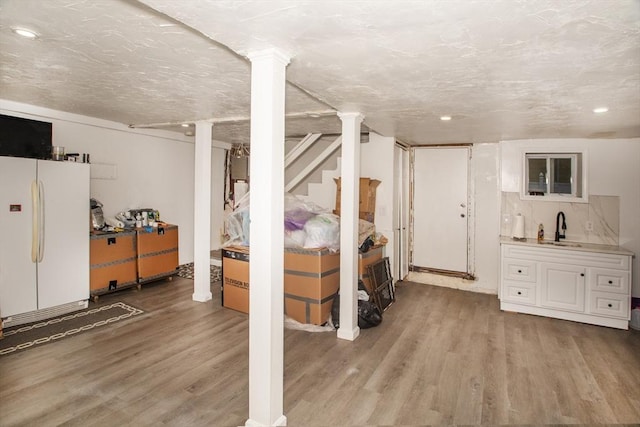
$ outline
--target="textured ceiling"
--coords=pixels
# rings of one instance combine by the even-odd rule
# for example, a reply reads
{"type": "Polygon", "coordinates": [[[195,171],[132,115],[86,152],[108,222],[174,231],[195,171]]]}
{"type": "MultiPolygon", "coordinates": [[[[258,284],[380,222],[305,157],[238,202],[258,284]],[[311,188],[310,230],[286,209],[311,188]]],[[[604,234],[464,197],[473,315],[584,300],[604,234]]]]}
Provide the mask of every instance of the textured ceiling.
{"type": "Polygon", "coordinates": [[[0,98],[136,125],[214,119],[214,138],[233,142],[249,140],[250,62],[244,57],[252,50],[276,46],[293,56],[287,71],[287,134],[339,133],[340,123],[334,115],[310,119],[306,113],[333,110],[356,110],[365,114],[365,125],[378,132],[414,144],[498,141],[506,139],[563,137],[640,137],[640,0],[418,1],[307,1],[141,0],[0,0],[0,98]],[[33,28],[42,36],[36,41],[21,39],[9,31],[13,25],[33,28]],[[610,112],[596,116],[591,109],[608,105],[610,112]],[[453,121],[441,122],[440,115],[452,115],[453,121]]]}

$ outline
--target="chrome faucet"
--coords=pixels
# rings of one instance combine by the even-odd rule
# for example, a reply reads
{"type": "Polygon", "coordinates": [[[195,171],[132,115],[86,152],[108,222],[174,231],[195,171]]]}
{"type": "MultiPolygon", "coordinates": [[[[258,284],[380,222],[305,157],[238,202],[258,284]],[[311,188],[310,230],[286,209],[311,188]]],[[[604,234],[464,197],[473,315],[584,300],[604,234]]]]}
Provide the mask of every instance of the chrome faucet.
{"type": "Polygon", "coordinates": [[[565,215],[564,212],[560,211],[557,215],[556,221],[555,242],[559,242],[560,240],[565,238],[565,232],[567,228],[565,219],[565,215]],[[562,230],[562,234],[560,234],[560,217],[562,217],[562,224],[561,226],[562,230]]]}

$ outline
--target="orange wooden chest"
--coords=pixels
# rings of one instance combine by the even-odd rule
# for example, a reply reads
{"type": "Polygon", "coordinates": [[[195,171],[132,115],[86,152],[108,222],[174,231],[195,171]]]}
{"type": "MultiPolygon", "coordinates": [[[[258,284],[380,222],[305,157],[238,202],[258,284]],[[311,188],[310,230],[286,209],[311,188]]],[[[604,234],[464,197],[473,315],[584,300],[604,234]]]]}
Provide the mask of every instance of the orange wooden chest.
{"type": "Polygon", "coordinates": [[[136,228],[137,240],[137,268],[138,282],[141,283],[154,280],[175,274],[178,267],[178,226],[168,224],[150,228],[136,228]]]}
{"type": "Polygon", "coordinates": [[[136,242],[136,233],[132,231],[116,233],[93,233],[90,237],[90,291],[92,295],[96,295],[135,285],[137,281],[136,242]]]}

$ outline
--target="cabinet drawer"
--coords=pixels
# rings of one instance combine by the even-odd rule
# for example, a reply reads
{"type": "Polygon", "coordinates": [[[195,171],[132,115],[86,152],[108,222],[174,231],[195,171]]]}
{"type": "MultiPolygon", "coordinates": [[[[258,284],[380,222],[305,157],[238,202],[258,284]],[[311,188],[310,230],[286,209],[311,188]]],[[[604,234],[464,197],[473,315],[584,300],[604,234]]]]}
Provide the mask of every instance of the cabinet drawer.
{"type": "Polygon", "coordinates": [[[630,274],[626,272],[613,270],[593,268],[592,267],[590,277],[590,289],[594,291],[613,292],[623,294],[628,294],[630,283],[630,274]]]}
{"type": "Polygon", "coordinates": [[[520,284],[504,283],[503,293],[501,299],[506,302],[510,302],[531,305],[536,305],[536,288],[529,286],[520,284]]]}
{"type": "Polygon", "coordinates": [[[524,260],[516,260],[505,258],[503,261],[503,278],[507,280],[535,283],[537,276],[536,272],[538,263],[524,260]]]}
{"type": "Polygon", "coordinates": [[[618,317],[628,319],[630,306],[630,302],[628,297],[624,295],[620,295],[598,292],[592,292],[590,296],[590,311],[591,313],[614,317],[618,317]]]}

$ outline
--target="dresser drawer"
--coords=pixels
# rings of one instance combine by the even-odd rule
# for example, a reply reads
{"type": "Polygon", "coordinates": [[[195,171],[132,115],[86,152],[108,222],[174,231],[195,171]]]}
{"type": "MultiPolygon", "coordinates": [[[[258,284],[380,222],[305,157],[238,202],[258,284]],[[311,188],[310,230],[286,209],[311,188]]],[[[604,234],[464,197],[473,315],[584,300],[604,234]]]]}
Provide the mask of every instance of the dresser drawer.
{"type": "Polygon", "coordinates": [[[629,297],[625,295],[620,295],[598,292],[591,292],[590,299],[590,312],[594,314],[598,314],[613,317],[618,317],[626,319],[629,317],[630,303],[629,297]]]}
{"type": "Polygon", "coordinates": [[[503,260],[503,279],[508,280],[532,283],[535,283],[537,279],[537,263],[529,261],[505,258],[503,260]]]}
{"type": "Polygon", "coordinates": [[[630,284],[630,274],[627,272],[616,270],[593,268],[590,271],[590,290],[595,291],[610,292],[624,294],[629,294],[630,284]]]}
{"type": "Polygon", "coordinates": [[[509,302],[530,305],[536,305],[536,290],[535,286],[530,286],[517,283],[511,283],[505,282],[503,286],[503,292],[501,298],[502,301],[509,302]]]}

